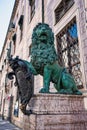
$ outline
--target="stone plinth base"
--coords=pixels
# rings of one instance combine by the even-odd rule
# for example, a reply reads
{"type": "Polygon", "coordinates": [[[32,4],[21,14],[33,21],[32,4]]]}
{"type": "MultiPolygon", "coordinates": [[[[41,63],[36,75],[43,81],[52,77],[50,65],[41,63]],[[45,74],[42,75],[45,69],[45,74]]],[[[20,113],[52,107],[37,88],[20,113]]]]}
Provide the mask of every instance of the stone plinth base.
{"type": "Polygon", "coordinates": [[[33,112],[34,113],[29,116],[24,116],[24,126],[23,130],[87,130],[87,113],[84,107],[84,96],[68,95],[50,94],[38,94],[33,97],[29,103],[29,105],[28,109],[31,109],[33,112]]]}

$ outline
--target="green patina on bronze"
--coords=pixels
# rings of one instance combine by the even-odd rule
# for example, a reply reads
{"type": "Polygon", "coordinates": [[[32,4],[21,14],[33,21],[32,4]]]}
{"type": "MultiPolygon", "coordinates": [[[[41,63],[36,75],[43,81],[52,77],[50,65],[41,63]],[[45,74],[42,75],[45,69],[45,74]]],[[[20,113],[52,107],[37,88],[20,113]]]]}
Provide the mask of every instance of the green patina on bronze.
{"type": "Polygon", "coordinates": [[[72,76],[68,73],[67,73],[66,69],[60,66],[57,61],[58,60],[57,57],[56,51],[54,45],[54,35],[51,28],[50,29],[49,25],[43,23],[39,23],[33,30],[32,39],[31,56],[31,63],[26,62],[29,68],[35,76],[36,75],[39,74],[43,76],[43,87],[40,91],[40,93],[49,93],[50,82],[53,82],[56,89],[58,93],[63,94],[75,94],[80,95],[82,94],[78,89],[72,76]]]}
{"type": "Polygon", "coordinates": [[[68,73],[67,72],[65,68],[61,67],[58,63],[57,55],[55,50],[54,43],[54,35],[49,25],[42,23],[44,24],[39,23],[34,29],[33,31],[32,38],[31,57],[31,62],[29,62],[25,60],[19,59],[19,57],[13,58],[11,55],[11,43],[10,45],[7,54],[7,59],[10,66],[13,71],[8,73],[8,78],[12,80],[14,75],[16,80],[15,83],[16,86],[18,86],[19,93],[21,102],[21,106],[20,108],[24,114],[30,114],[33,112],[30,110],[26,110],[26,107],[31,98],[33,94],[33,82],[32,77],[33,75],[37,75],[39,74],[43,76],[43,87],[40,91],[40,93],[49,93],[50,82],[54,82],[54,86],[59,94],[75,94],[80,95],[82,94],[78,89],[72,76],[68,73]]]}

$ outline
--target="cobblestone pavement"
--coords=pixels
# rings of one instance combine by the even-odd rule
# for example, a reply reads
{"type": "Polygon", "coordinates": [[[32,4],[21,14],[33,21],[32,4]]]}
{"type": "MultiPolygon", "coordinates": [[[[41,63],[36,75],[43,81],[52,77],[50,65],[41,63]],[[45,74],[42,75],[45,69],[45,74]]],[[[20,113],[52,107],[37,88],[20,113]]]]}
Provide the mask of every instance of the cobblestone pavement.
{"type": "Polygon", "coordinates": [[[0,119],[0,130],[23,130],[19,128],[8,121],[4,120],[2,120],[1,116],[0,119]]]}

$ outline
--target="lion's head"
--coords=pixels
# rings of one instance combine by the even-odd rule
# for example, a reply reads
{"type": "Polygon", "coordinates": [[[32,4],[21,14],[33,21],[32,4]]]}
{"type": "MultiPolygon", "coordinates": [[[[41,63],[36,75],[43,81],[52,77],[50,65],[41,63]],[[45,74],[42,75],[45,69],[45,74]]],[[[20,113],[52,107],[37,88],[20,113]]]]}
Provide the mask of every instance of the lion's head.
{"type": "Polygon", "coordinates": [[[50,28],[48,24],[46,24],[42,23],[44,24],[40,23],[33,29],[32,40],[32,44],[34,45],[38,44],[38,42],[47,44],[46,43],[53,45],[51,44],[54,44],[54,35],[51,28],[50,28]]]}
{"type": "Polygon", "coordinates": [[[39,23],[33,30],[32,39],[31,54],[31,61],[35,68],[39,71],[48,63],[52,64],[53,63],[57,60],[57,56],[54,46],[54,35],[51,28],[49,27],[50,26],[44,23],[39,23]]]}

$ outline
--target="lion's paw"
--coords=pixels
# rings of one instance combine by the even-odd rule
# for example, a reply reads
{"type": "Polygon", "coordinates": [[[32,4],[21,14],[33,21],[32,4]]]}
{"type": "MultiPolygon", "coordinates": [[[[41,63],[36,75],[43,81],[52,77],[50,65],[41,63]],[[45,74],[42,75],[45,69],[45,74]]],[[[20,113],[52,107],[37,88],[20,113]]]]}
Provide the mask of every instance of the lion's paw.
{"type": "Polygon", "coordinates": [[[38,92],[41,93],[49,93],[49,90],[45,89],[47,88],[43,88],[38,92]]]}

